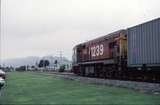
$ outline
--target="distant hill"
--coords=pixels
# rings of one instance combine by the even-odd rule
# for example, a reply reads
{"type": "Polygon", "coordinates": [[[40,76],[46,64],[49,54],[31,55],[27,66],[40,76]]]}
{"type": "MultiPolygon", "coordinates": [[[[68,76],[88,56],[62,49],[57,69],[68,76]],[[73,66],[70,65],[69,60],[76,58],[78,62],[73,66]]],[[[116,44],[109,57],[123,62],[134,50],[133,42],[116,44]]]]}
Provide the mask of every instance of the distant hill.
{"type": "Polygon", "coordinates": [[[38,64],[41,59],[49,60],[51,66],[52,65],[53,65],[56,59],[57,61],[57,62],[61,64],[61,63],[64,64],[70,63],[72,62],[67,59],[68,58],[62,57],[63,58],[59,57],[55,56],[56,57],[50,56],[38,57],[32,56],[32,57],[18,58],[13,59],[9,59],[2,61],[2,64],[5,64],[5,66],[10,66],[17,67],[25,65],[27,65],[31,66],[36,64],[37,62],[38,64]]]}
{"type": "Polygon", "coordinates": [[[9,66],[18,67],[24,65],[35,65],[36,62],[39,61],[40,58],[38,57],[26,57],[24,58],[20,58],[8,59],[1,62],[4,64],[6,65],[4,66],[9,66]]]}

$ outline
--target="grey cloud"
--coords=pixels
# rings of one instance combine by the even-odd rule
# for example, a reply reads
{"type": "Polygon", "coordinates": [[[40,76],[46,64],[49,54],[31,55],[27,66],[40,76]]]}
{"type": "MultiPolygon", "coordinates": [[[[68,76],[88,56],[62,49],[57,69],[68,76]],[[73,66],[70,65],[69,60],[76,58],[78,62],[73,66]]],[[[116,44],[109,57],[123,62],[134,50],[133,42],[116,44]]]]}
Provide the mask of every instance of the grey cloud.
{"type": "Polygon", "coordinates": [[[95,38],[120,29],[125,28],[147,21],[155,18],[160,16],[159,8],[160,1],[158,0],[123,0],[2,0],[2,46],[1,44],[2,59],[35,55],[40,56],[50,54],[57,54],[61,50],[67,58],[71,59],[72,51],[73,46],[81,42],[95,38]]]}

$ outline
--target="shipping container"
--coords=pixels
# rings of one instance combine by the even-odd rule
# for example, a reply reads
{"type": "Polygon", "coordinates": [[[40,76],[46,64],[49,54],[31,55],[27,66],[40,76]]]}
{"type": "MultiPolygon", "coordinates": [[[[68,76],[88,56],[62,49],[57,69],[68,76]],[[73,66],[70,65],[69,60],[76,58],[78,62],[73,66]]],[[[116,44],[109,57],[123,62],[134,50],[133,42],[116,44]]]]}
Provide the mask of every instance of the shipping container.
{"type": "Polygon", "coordinates": [[[133,27],[127,29],[127,33],[128,53],[128,66],[131,67],[138,67],[143,65],[148,66],[160,66],[160,18],[153,20],[133,27]]]}

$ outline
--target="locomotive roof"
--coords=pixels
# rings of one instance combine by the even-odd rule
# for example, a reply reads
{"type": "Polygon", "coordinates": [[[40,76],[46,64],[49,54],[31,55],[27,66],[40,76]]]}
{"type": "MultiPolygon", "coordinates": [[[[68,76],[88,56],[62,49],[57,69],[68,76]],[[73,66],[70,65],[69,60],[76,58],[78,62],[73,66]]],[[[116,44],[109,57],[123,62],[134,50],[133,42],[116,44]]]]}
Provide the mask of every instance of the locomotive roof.
{"type": "MultiPolygon", "coordinates": [[[[119,35],[119,33],[125,31],[125,29],[122,29],[108,34],[106,35],[104,35],[100,37],[96,38],[86,42],[78,44],[77,46],[89,43],[96,41],[98,41],[104,39],[109,39],[107,38],[111,37],[115,35],[119,35]]],[[[75,45],[75,47],[76,47],[76,46],[75,45]]]]}

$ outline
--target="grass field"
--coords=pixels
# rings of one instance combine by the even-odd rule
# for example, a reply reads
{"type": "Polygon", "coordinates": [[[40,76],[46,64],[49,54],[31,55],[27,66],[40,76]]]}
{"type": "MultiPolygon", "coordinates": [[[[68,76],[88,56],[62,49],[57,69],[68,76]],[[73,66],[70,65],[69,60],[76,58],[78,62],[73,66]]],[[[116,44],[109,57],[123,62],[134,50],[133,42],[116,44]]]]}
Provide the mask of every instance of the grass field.
{"type": "Polygon", "coordinates": [[[21,73],[17,72],[13,72],[7,74],[6,86],[4,88],[2,94],[2,96],[0,96],[0,104],[23,104],[21,103],[30,104],[94,104],[115,104],[122,105],[126,104],[143,105],[141,104],[153,105],[160,104],[160,95],[146,94],[126,89],[113,87],[104,86],[80,83],[76,81],[66,80],[61,79],[55,76],[43,75],[41,75],[34,73],[25,72],[21,73]]]}

